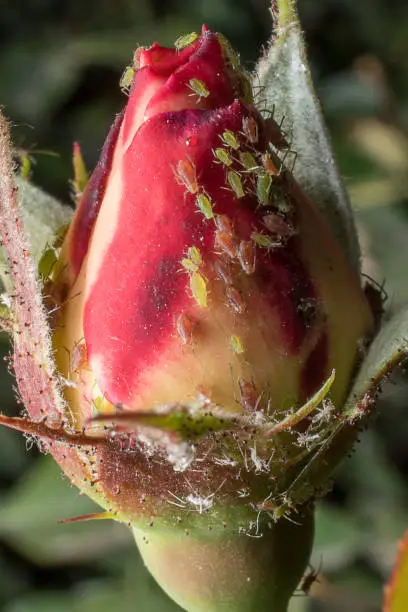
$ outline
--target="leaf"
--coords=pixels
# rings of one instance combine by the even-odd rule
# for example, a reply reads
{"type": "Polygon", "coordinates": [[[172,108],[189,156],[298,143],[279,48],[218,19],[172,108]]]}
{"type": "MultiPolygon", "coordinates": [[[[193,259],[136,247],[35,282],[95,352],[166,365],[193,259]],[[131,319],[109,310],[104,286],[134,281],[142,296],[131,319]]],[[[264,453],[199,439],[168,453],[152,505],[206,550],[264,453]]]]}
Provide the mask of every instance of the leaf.
{"type": "MultiPolygon", "coordinates": [[[[30,254],[37,265],[43,253],[47,246],[52,244],[56,233],[61,227],[69,223],[73,213],[73,208],[63,204],[28,181],[15,176],[14,181],[18,191],[19,204],[28,241],[30,245],[30,254]]],[[[11,290],[10,276],[7,274],[8,266],[5,255],[0,252],[0,276],[6,289],[11,290]]]]}
{"type": "Polygon", "coordinates": [[[344,408],[338,416],[337,422],[334,426],[324,442],[296,475],[285,493],[295,502],[299,503],[306,501],[312,489],[320,491],[327,485],[328,479],[345,455],[350,451],[360,432],[375,408],[376,400],[380,385],[404,360],[408,355],[408,308],[403,310],[392,318],[388,323],[384,324],[372,343],[358,373],[344,408]]]}
{"type": "Polygon", "coordinates": [[[397,556],[391,578],[386,588],[383,612],[405,612],[408,608],[408,529],[399,543],[397,556]]]}
{"type": "Polygon", "coordinates": [[[0,538],[8,543],[34,562],[47,565],[54,565],[94,560],[111,551],[122,549],[132,542],[125,528],[115,522],[100,521],[63,525],[57,522],[61,519],[101,511],[98,507],[85,496],[81,496],[76,489],[64,478],[59,468],[50,457],[41,457],[34,466],[2,501],[0,508],[0,538]]]}
{"type": "Polygon", "coordinates": [[[340,509],[326,503],[318,505],[316,509],[315,522],[315,553],[317,557],[322,556],[326,564],[327,561],[330,565],[338,567],[345,564],[352,558],[359,553],[365,548],[367,540],[367,532],[361,525],[355,517],[340,509]]]}
{"type": "Polygon", "coordinates": [[[64,592],[58,591],[33,591],[14,600],[5,608],[5,612],[110,612],[118,608],[123,612],[182,612],[181,608],[167,597],[166,595],[148,574],[141,561],[136,562],[132,560],[126,567],[125,575],[116,580],[111,578],[97,579],[80,582],[64,592]]]}
{"type": "MultiPolygon", "coordinates": [[[[395,311],[408,301],[408,279],[406,263],[408,259],[408,243],[407,236],[406,203],[402,201],[396,203],[394,194],[394,203],[374,206],[364,206],[364,200],[360,195],[358,200],[359,204],[359,209],[357,213],[357,221],[360,222],[368,238],[368,244],[366,248],[370,256],[380,268],[380,272],[376,278],[385,279],[384,287],[390,298],[390,307],[395,311]]],[[[368,191],[366,202],[372,203],[374,198],[383,194],[377,180],[368,191]]],[[[396,190],[401,188],[397,181],[390,179],[388,183],[392,189],[396,190]]]]}
{"type": "Polygon", "coordinates": [[[325,216],[358,276],[360,268],[360,251],[350,203],[335,161],[330,140],[313,84],[307,58],[304,40],[295,5],[295,0],[274,0],[273,11],[275,33],[268,48],[258,64],[254,79],[254,87],[261,87],[262,105],[269,109],[275,108],[279,116],[275,119],[283,118],[283,128],[289,130],[291,149],[297,153],[297,158],[294,168],[294,175],[307,194],[315,201],[325,216]]]}
{"type": "Polygon", "coordinates": [[[31,248],[30,252],[35,262],[38,262],[47,245],[51,244],[57,231],[64,225],[70,222],[73,214],[73,209],[69,206],[63,204],[28,181],[15,177],[15,183],[19,192],[20,205],[22,212],[24,225],[31,248]]]}
{"type": "Polygon", "coordinates": [[[393,316],[391,320],[384,324],[377,335],[374,339],[362,364],[355,380],[350,394],[346,404],[347,408],[346,412],[350,415],[355,408],[356,403],[366,397],[370,396],[372,397],[377,390],[379,384],[398,366],[399,366],[408,355],[408,308],[406,307],[393,316]]]}
{"type": "Polygon", "coordinates": [[[54,418],[59,421],[64,412],[65,406],[55,374],[55,366],[52,355],[50,331],[34,264],[30,255],[30,245],[24,230],[21,208],[14,181],[12,151],[9,129],[5,118],[0,113],[0,227],[1,243],[7,255],[9,267],[9,273],[13,288],[10,298],[10,302],[13,319],[13,340],[14,344],[13,365],[17,380],[21,399],[30,415],[40,417],[46,414],[48,418],[54,418]]]}

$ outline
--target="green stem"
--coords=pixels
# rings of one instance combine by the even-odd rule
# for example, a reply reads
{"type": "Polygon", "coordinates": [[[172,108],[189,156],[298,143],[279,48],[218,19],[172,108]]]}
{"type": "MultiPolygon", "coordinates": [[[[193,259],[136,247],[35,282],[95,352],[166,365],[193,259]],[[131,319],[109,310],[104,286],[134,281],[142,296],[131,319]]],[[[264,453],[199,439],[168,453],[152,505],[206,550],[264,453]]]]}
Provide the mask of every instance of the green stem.
{"type": "Polygon", "coordinates": [[[274,0],[273,5],[273,12],[276,25],[279,29],[285,29],[289,27],[294,24],[298,24],[298,19],[296,5],[296,0],[274,0]]]}
{"type": "Polygon", "coordinates": [[[313,541],[313,511],[309,508],[264,527],[256,537],[229,531],[197,537],[193,530],[189,533],[176,527],[165,530],[155,526],[149,530],[133,527],[134,536],[147,568],[167,594],[187,612],[251,612],[267,610],[271,612],[286,612],[288,603],[306,568],[313,541]]]}

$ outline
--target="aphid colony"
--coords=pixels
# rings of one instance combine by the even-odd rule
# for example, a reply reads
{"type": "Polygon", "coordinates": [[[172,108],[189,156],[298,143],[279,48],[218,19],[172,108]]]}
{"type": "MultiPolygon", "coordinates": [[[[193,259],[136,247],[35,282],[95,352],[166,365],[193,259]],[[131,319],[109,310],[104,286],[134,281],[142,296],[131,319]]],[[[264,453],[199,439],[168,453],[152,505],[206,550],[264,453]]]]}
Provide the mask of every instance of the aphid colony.
{"type": "MultiPolygon", "coordinates": [[[[252,117],[244,117],[241,132],[235,133],[230,130],[224,130],[220,137],[220,146],[212,149],[213,163],[220,165],[225,169],[225,188],[231,191],[238,201],[250,195],[253,202],[255,196],[257,204],[256,210],[265,229],[254,231],[245,239],[240,239],[235,230],[232,219],[228,215],[217,213],[216,204],[199,183],[195,165],[190,158],[179,160],[174,171],[176,182],[186,189],[186,195],[194,196],[194,206],[205,222],[214,222],[214,252],[216,256],[211,264],[211,271],[223,283],[226,306],[237,316],[246,313],[246,304],[242,293],[234,284],[234,271],[238,269],[248,277],[256,273],[257,249],[269,250],[282,247],[297,231],[292,202],[286,197],[282,179],[286,171],[278,156],[271,151],[260,153],[257,148],[259,137],[258,122],[252,117]]],[[[206,268],[200,250],[197,246],[190,246],[181,260],[182,269],[189,277],[188,291],[200,308],[206,308],[208,303],[208,278],[205,272],[206,268]]],[[[193,344],[193,338],[196,321],[182,312],[176,320],[176,330],[183,344],[193,344]]],[[[245,348],[240,338],[235,335],[230,335],[230,346],[236,355],[244,354],[245,348]]],[[[191,79],[189,87],[199,96],[206,97],[206,92],[200,81],[191,79]]]]}

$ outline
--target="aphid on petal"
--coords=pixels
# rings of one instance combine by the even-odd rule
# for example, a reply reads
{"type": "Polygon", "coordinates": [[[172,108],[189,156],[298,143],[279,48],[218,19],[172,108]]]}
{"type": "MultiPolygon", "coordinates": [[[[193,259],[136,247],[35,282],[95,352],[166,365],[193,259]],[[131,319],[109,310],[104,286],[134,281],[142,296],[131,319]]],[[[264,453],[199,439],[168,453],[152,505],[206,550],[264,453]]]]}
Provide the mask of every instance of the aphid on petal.
{"type": "Polygon", "coordinates": [[[256,388],[254,384],[242,378],[239,379],[240,398],[243,408],[250,411],[255,410],[259,402],[259,395],[256,388]]]}
{"type": "Polygon", "coordinates": [[[279,176],[281,172],[281,168],[278,169],[275,163],[269,153],[266,153],[263,157],[262,162],[263,160],[263,165],[267,173],[272,176],[279,176]]]}
{"type": "Polygon", "coordinates": [[[272,183],[272,177],[266,173],[258,176],[256,188],[256,192],[258,200],[261,205],[269,205],[269,200],[272,183]]]}
{"type": "Polygon", "coordinates": [[[140,67],[140,63],[142,54],[144,53],[145,49],[145,48],[141,46],[137,48],[136,49],[133,55],[133,65],[136,72],[140,67]]]}
{"type": "Polygon", "coordinates": [[[223,281],[227,285],[232,285],[233,281],[231,270],[229,264],[221,259],[217,259],[214,264],[214,270],[219,279],[223,281]]]}
{"type": "Polygon", "coordinates": [[[243,270],[247,275],[251,275],[255,272],[256,264],[256,247],[252,241],[241,241],[238,248],[238,259],[241,266],[243,270]]]}
{"type": "Polygon", "coordinates": [[[252,154],[246,151],[244,151],[239,153],[239,156],[241,164],[242,164],[246,171],[251,172],[258,172],[258,173],[262,171],[262,168],[258,163],[255,158],[252,154]]]}
{"type": "Polygon", "coordinates": [[[192,246],[193,247],[189,247],[187,253],[190,260],[199,267],[202,263],[202,258],[201,253],[198,247],[192,246]]]}
{"type": "Polygon", "coordinates": [[[235,354],[241,354],[245,352],[244,346],[240,338],[236,335],[232,335],[230,338],[230,344],[235,354]]]}
{"type": "Polygon", "coordinates": [[[240,292],[236,288],[232,286],[228,286],[226,290],[226,295],[228,302],[229,306],[238,314],[244,314],[246,309],[246,305],[240,292]]]}
{"type": "Polygon", "coordinates": [[[239,199],[245,196],[245,194],[242,183],[240,175],[236,172],[231,170],[227,172],[227,178],[228,182],[235,194],[238,199],[239,199]]]}
{"type": "Polygon", "coordinates": [[[175,48],[179,51],[185,48],[190,45],[198,39],[198,34],[195,32],[191,32],[191,33],[183,35],[177,38],[174,44],[175,48]]]}
{"type": "Polygon", "coordinates": [[[190,289],[193,297],[201,308],[207,307],[207,287],[205,278],[198,272],[194,272],[190,278],[190,289]]]}
{"type": "Polygon", "coordinates": [[[191,259],[187,258],[182,258],[181,260],[181,264],[186,271],[189,272],[193,273],[198,271],[198,267],[191,259]]]}
{"type": "Polygon", "coordinates": [[[198,269],[202,263],[202,259],[200,251],[197,247],[193,246],[194,247],[189,247],[187,252],[187,256],[181,260],[182,267],[188,272],[192,272],[193,273],[198,271],[198,269]]]}
{"type": "Polygon", "coordinates": [[[256,144],[258,141],[258,125],[256,121],[253,117],[245,117],[243,120],[243,133],[252,144],[256,144]]]}
{"type": "Polygon", "coordinates": [[[135,69],[133,65],[128,65],[125,69],[121,77],[120,82],[120,88],[122,92],[128,95],[134,78],[135,70],[135,69]]]}
{"type": "Polygon", "coordinates": [[[190,317],[184,313],[183,313],[178,316],[176,322],[176,326],[177,332],[183,344],[187,345],[191,345],[193,342],[193,334],[195,325],[195,321],[190,317]]]}
{"type": "Polygon", "coordinates": [[[196,201],[196,205],[205,218],[209,220],[214,218],[213,206],[211,200],[207,195],[201,193],[197,195],[196,201]]]}
{"type": "Polygon", "coordinates": [[[220,137],[224,144],[229,147],[235,150],[237,150],[241,147],[239,141],[236,136],[232,131],[226,129],[220,137]]]}
{"type": "Polygon", "coordinates": [[[233,235],[225,232],[219,231],[215,231],[215,247],[218,248],[232,259],[236,259],[238,255],[237,251],[238,247],[237,242],[233,235]]]}
{"type": "Polygon", "coordinates": [[[189,160],[178,160],[177,167],[175,173],[177,183],[185,186],[191,194],[195,194],[199,191],[199,186],[197,180],[195,167],[193,163],[189,160]]]}
{"type": "Polygon", "coordinates": [[[222,148],[216,148],[213,152],[214,156],[224,165],[228,167],[232,165],[233,161],[226,149],[222,148]]]}
{"type": "Polygon", "coordinates": [[[234,232],[233,231],[233,224],[231,218],[226,215],[216,215],[214,220],[216,225],[217,229],[221,231],[229,234],[232,236],[234,232]]]}
{"type": "Polygon", "coordinates": [[[270,248],[278,246],[282,246],[282,245],[281,241],[276,241],[274,240],[269,236],[265,234],[261,233],[255,233],[255,232],[251,234],[251,238],[259,247],[264,248],[270,248]]]}
{"type": "Polygon", "coordinates": [[[241,70],[241,84],[240,82],[242,92],[241,96],[243,100],[249,104],[254,104],[254,98],[251,81],[251,77],[249,73],[244,70],[241,70]]]}
{"type": "Polygon", "coordinates": [[[71,359],[70,368],[73,373],[79,371],[82,366],[86,363],[87,359],[87,350],[85,342],[82,341],[75,344],[72,352],[71,359]]]}
{"type": "Polygon", "coordinates": [[[236,53],[228,40],[223,34],[217,32],[217,37],[222,49],[225,58],[227,62],[233,70],[238,70],[241,68],[239,55],[236,53]]]}
{"type": "Polygon", "coordinates": [[[205,83],[201,80],[195,78],[191,78],[188,83],[188,86],[192,91],[194,93],[189,95],[197,95],[198,99],[197,100],[198,103],[202,98],[207,98],[210,94],[210,92],[205,83]]]}

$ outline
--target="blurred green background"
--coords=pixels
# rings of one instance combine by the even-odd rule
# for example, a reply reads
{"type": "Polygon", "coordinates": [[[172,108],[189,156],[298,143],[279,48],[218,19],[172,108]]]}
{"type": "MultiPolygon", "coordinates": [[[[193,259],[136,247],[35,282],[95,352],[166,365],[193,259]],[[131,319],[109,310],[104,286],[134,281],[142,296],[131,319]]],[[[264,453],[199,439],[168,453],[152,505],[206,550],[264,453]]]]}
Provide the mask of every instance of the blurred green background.
{"type": "MultiPolygon", "coordinates": [[[[270,35],[271,24],[267,0],[0,0],[0,103],[11,120],[16,147],[32,155],[32,180],[69,203],[72,141],[79,140],[89,168],[94,165],[113,116],[126,101],[117,83],[136,46],[158,41],[169,46],[182,33],[198,29],[203,22],[225,34],[239,50],[245,65],[252,70],[261,47],[270,35]]],[[[355,208],[364,254],[364,270],[382,283],[385,278],[390,312],[408,300],[408,6],[405,0],[299,0],[299,8],[309,47],[313,71],[342,171],[355,208]]],[[[77,494],[62,477],[57,467],[33,447],[27,452],[25,439],[11,432],[0,429],[0,610],[6,612],[106,612],[116,606],[123,612],[172,612],[180,609],[168,600],[145,572],[126,529],[106,522],[60,525],[57,520],[92,511],[91,503],[77,494]]],[[[408,525],[408,375],[402,370],[383,389],[377,418],[337,474],[333,490],[319,508],[313,565],[322,565],[322,575],[312,598],[294,597],[291,612],[380,612],[383,586],[391,570],[397,540],[408,525]]],[[[0,373],[0,409],[9,414],[17,414],[11,380],[4,363],[0,373]]]]}

